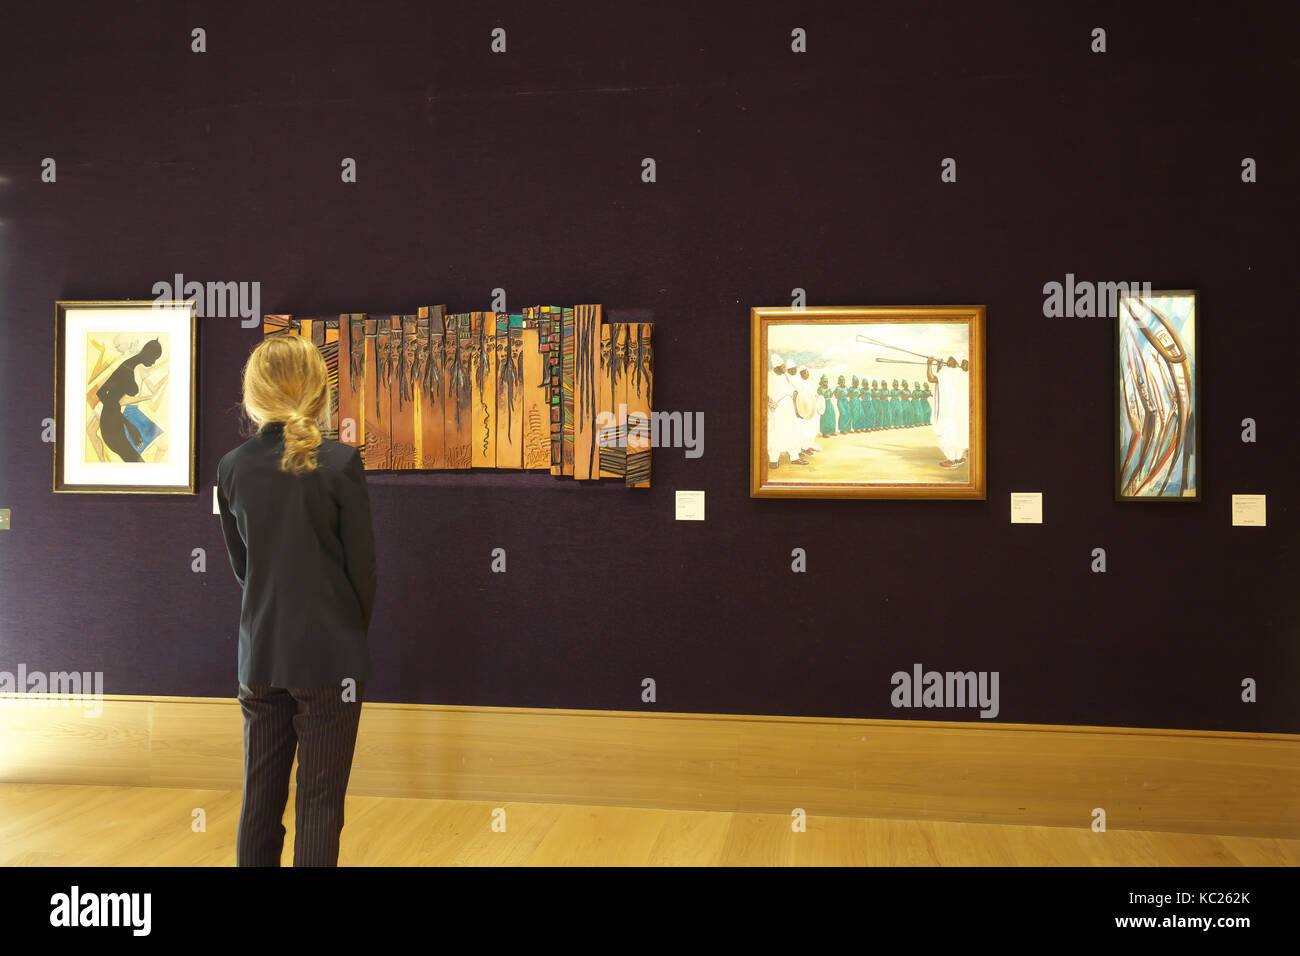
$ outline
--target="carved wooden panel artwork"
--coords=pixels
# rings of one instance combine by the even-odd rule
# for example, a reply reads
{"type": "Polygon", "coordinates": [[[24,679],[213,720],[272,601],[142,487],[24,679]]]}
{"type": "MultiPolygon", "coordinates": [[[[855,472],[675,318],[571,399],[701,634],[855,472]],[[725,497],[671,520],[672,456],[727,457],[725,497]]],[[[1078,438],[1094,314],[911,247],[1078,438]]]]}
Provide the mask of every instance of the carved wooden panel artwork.
{"type": "Polygon", "coordinates": [[[469,313],[446,315],[444,342],[444,423],[446,467],[450,469],[468,469],[471,464],[471,402],[472,386],[469,313]]]}
{"type": "Polygon", "coordinates": [[[522,361],[522,386],[523,468],[530,470],[550,470],[550,415],[548,358],[549,354],[549,321],[541,316],[539,309],[526,309],[521,319],[522,361]]]}
{"type": "Polygon", "coordinates": [[[365,397],[365,314],[340,314],[340,356],[338,397],[340,442],[364,449],[364,420],[363,405],[365,397]]]}
{"type": "Polygon", "coordinates": [[[417,317],[417,358],[415,374],[418,395],[417,414],[421,469],[430,470],[445,468],[444,432],[443,343],[445,306],[420,307],[417,317]]]}
{"type": "Polygon", "coordinates": [[[365,321],[364,381],[366,390],[364,419],[365,428],[364,465],[371,469],[387,469],[389,465],[389,442],[386,422],[382,429],[380,425],[380,417],[388,418],[381,408],[380,364],[387,347],[387,320],[369,319],[365,321]],[[381,323],[383,340],[380,344],[381,323]]]}
{"type": "Polygon", "coordinates": [[[526,311],[526,316],[531,315],[538,323],[541,349],[545,354],[545,378],[547,391],[549,442],[549,469],[553,475],[562,474],[562,456],[563,434],[561,371],[561,326],[562,308],[557,306],[538,306],[526,311]]]}
{"type": "Polygon", "coordinates": [[[288,314],[269,314],[264,316],[263,327],[263,332],[266,337],[278,334],[286,334],[296,327],[293,316],[288,314]]]}
{"type": "Polygon", "coordinates": [[[561,350],[561,308],[556,306],[543,306],[542,310],[544,320],[549,324],[549,331],[547,335],[548,351],[547,372],[550,427],[550,469],[552,474],[559,475],[562,470],[563,423],[562,419],[561,350]]]}
{"type": "Polygon", "coordinates": [[[628,329],[629,344],[625,374],[627,385],[627,447],[626,484],[631,487],[649,487],[651,456],[651,422],[653,367],[653,323],[630,323],[628,329]]]}
{"type": "Polygon", "coordinates": [[[393,423],[392,468],[408,470],[418,467],[416,456],[415,410],[416,402],[413,374],[417,352],[416,331],[417,315],[392,316],[392,331],[390,340],[393,372],[393,423]]]}
{"type": "Polygon", "coordinates": [[[327,385],[328,391],[326,407],[323,411],[321,428],[322,436],[338,440],[338,370],[339,340],[338,321],[330,318],[296,318],[290,314],[265,315],[263,326],[264,337],[284,333],[308,338],[317,347],[326,363],[328,379],[327,385]]]}
{"type": "MultiPolygon", "coordinates": [[[[328,319],[319,318],[302,319],[299,334],[310,339],[326,361],[328,395],[322,417],[321,432],[324,437],[336,438],[337,434],[333,404],[336,397],[337,373],[337,343],[327,344],[327,329],[328,319]]],[[[335,328],[335,336],[337,331],[337,322],[335,328]]]]}
{"type": "Polygon", "coordinates": [[[341,313],[336,321],[337,334],[336,377],[337,381],[334,399],[336,414],[337,439],[345,444],[356,446],[358,428],[355,410],[355,398],[352,393],[352,380],[351,315],[341,313]]]}
{"type": "Polygon", "coordinates": [[[497,394],[496,413],[497,435],[497,468],[520,469],[523,463],[522,446],[523,431],[522,358],[522,314],[496,313],[496,344],[497,394]]]}
{"type": "Polygon", "coordinates": [[[573,476],[579,480],[590,480],[599,477],[599,463],[595,432],[598,390],[599,342],[601,323],[601,305],[577,305],[574,310],[573,336],[574,348],[573,411],[573,476]]]}
{"type": "Polygon", "coordinates": [[[416,313],[370,318],[365,312],[303,318],[282,314],[264,315],[263,336],[287,334],[308,338],[321,351],[329,376],[329,403],[323,418],[322,434],[360,448],[366,470],[434,470],[481,468],[546,471],[583,481],[617,477],[630,487],[648,487],[650,478],[653,323],[603,323],[601,304],[570,306],[534,306],[517,313],[479,312],[448,314],[445,306],[422,306],[416,313]]]}
{"type": "Polygon", "coordinates": [[[623,372],[625,355],[621,339],[627,328],[626,324],[602,324],[600,328],[599,393],[597,404],[597,439],[599,447],[599,477],[625,477],[626,455],[626,437],[619,406],[625,402],[626,392],[623,372]]]}
{"type": "Polygon", "coordinates": [[[313,327],[313,339],[325,360],[327,369],[329,394],[326,411],[326,423],[322,434],[337,441],[339,427],[338,404],[339,364],[340,348],[338,319],[330,317],[317,321],[313,327]]]}
{"type": "Polygon", "coordinates": [[[396,398],[397,391],[398,363],[400,355],[400,316],[387,316],[379,320],[376,349],[378,365],[378,374],[376,379],[378,410],[376,418],[384,451],[384,468],[391,469],[398,467],[398,452],[395,445],[396,434],[394,416],[397,405],[396,398]]]}
{"type": "Polygon", "coordinates": [[[562,417],[562,462],[560,474],[573,477],[574,471],[574,384],[576,339],[575,338],[575,309],[565,307],[561,313],[561,353],[562,370],[561,377],[562,397],[561,401],[562,417]]]}
{"type": "Polygon", "coordinates": [[[495,312],[472,312],[471,316],[471,368],[473,376],[471,406],[471,468],[496,468],[495,418],[496,398],[495,340],[496,334],[495,312]]]}

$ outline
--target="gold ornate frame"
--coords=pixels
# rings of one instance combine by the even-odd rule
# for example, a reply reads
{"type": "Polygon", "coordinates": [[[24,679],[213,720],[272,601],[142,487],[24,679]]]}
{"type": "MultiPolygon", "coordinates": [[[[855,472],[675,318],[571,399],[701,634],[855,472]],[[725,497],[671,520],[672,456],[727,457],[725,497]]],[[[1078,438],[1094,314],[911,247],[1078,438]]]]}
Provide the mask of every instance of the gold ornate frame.
{"type": "Polygon", "coordinates": [[[751,446],[750,497],[918,499],[986,499],[985,339],[986,311],[985,305],[959,305],[955,306],[783,307],[757,307],[751,309],[751,446]],[[849,483],[771,481],[768,476],[765,417],[761,412],[766,408],[767,332],[772,324],[860,324],[874,322],[963,322],[969,324],[970,348],[970,482],[963,484],[910,484],[877,482],[849,483]]]}

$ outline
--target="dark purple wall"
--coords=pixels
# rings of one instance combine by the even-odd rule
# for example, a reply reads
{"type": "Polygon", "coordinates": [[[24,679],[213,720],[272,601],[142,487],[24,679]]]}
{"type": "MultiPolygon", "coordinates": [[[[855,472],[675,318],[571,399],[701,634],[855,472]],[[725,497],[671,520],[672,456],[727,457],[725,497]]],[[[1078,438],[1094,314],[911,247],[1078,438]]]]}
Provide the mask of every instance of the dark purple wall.
{"type": "Polygon", "coordinates": [[[371,699],[427,703],[976,720],[973,711],[893,710],[889,675],[912,667],[999,671],[1002,721],[1300,732],[1295,491],[1296,22],[1275,5],[967,5],[467,4],[25,5],[0,29],[0,400],[0,506],[13,508],[13,530],[0,532],[0,669],[104,670],[107,693],[233,695],[239,596],[210,504],[217,459],[237,442],[238,368],[261,333],[220,317],[201,321],[200,493],[196,498],[54,495],[41,421],[52,414],[56,299],[144,298],[158,280],[260,281],[264,312],[385,314],[437,303],[478,310],[503,286],[511,309],[540,302],[650,311],[657,324],[656,408],[705,413],[705,457],[658,450],[649,492],[524,476],[371,477],[380,573],[371,699]],[[988,500],[984,502],[761,501],[748,498],[749,307],[788,304],[796,286],[815,304],[985,303],[988,308],[988,500]],[[1066,276],[1200,289],[1205,501],[1182,507],[1112,502],[1112,331],[1108,319],[1044,319],[1042,285],[1066,276]],[[1268,493],[1267,529],[1230,527],[1232,493],[1268,493]],[[1009,492],[1043,491],[1044,525],[1010,526],[1009,492]],[[674,489],[707,490],[707,522],[674,522],[674,489]],[[1089,573],[1091,548],[1107,548],[1109,573],[1089,573]],[[789,52],[791,28],[808,30],[808,54],[789,52]],[[507,548],[508,574],[489,573],[492,548],[507,548]],[[358,159],[359,183],[339,182],[344,156],[358,159]],[[508,30],[508,53],[488,52],[493,27],[508,30]],[[1259,680],[1259,703],[1240,702],[1242,678],[1259,680]],[[807,549],[808,573],[790,573],[791,548],[807,549]],[[940,161],[958,159],[958,183],[940,183],[940,161]],[[1244,416],[1258,420],[1258,444],[1239,441],[1244,416]],[[40,183],[40,161],[57,158],[58,183],[40,183]],[[640,703],[640,680],[657,679],[658,703],[640,703]],[[1095,26],[1107,28],[1109,53],[1089,52],[1095,26]],[[189,52],[194,26],[207,29],[208,53],[189,52]],[[1245,156],[1258,160],[1259,183],[1240,182],[1245,156]],[[207,548],[208,573],[190,571],[192,548],[207,548]],[[657,159],[658,183],[639,180],[645,156],[657,159]]]}

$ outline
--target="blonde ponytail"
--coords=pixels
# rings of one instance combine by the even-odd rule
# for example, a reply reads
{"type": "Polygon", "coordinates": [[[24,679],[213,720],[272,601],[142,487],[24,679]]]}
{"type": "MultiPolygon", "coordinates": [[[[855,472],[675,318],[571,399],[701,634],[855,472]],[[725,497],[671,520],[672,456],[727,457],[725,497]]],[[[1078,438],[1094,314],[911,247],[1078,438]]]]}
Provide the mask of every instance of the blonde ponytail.
{"type": "Polygon", "coordinates": [[[328,370],[318,348],[308,340],[299,336],[281,334],[263,340],[252,352],[243,371],[243,406],[246,414],[260,429],[270,422],[282,422],[284,426],[284,451],[280,464],[280,470],[299,475],[313,471],[317,466],[317,451],[322,441],[319,420],[328,399],[328,370]]]}
{"type": "Polygon", "coordinates": [[[321,443],[322,437],[319,427],[315,421],[303,414],[294,414],[284,424],[284,454],[281,461],[281,469],[296,474],[300,474],[314,470],[317,466],[316,453],[321,443]]]}

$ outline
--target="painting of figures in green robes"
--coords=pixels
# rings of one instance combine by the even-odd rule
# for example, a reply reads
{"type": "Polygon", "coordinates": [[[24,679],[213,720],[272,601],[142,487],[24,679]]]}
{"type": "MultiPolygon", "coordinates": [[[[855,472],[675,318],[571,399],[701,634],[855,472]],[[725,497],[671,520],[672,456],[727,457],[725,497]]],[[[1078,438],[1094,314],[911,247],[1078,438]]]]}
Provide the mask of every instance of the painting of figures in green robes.
{"type": "Polygon", "coordinates": [[[985,498],[984,342],[985,306],[895,307],[757,308],[751,309],[751,496],[759,497],[985,498]]]}
{"type": "Polygon", "coordinates": [[[1116,457],[1115,496],[1120,501],[1200,501],[1201,453],[1199,437],[1199,393],[1197,293],[1193,291],[1156,291],[1148,293],[1120,295],[1116,309],[1116,457]]]}

